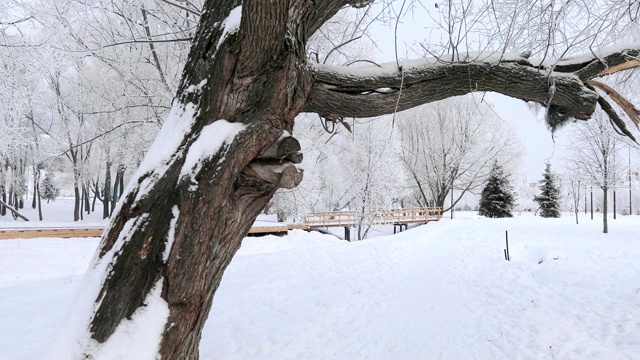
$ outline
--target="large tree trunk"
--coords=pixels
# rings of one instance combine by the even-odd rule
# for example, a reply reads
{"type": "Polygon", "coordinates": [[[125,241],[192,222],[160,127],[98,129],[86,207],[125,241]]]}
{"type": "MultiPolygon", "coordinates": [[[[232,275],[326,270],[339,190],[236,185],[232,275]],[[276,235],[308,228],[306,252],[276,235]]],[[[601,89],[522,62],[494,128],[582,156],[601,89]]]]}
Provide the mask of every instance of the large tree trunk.
{"type": "MultiPolygon", "coordinates": [[[[223,273],[255,219],[279,186],[295,186],[300,179],[287,164],[275,168],[272,159],[259,159],[262,152],[292,129],[294,117],[305,108],[321,114],[340,114],[350,116],[372,116],[392,112],[399,97],[376,91],[381,88],[399,88],[403,76],[405,85],[399,107],[404,108],[476,90],[492,90],[541,103],[547,100],[549,79],[554,77],[557,89],[552,104],[580,118],[588,118],[594,109],[598,95],[583,85],[580,76],[561,74],[562,63],[553,72],[525,63],[474,63],[431,65],[426,72],[392,69],[392,73],[357,78],[324,66],[309,66],[306,61],[305,42],[318,28],[345,5],[367,6],[370,0],[279,0],[261,1],[207,0],[175,100],[160,133],[131,182],[101,242],[99,252],[85,277],[70,324],[62,333],[61,346],[52,352],[61,358],[97,358],[106,353],[115,358],[126,358],[141,352],[136,358],[197,359],[202,330],[223,273]],[[152,345],[142,340],[154,338],[160,342],[152,345]],[[155,351],[140,351],[145,345],[155,351]],[[126,330],[126,336],[112,336],[126,330]]],[[[589,69],[605,69],[596,64],[589,69]]]]}
{"type": "MultiPolygon", "coordinates": [[[[111,269],[96,292],[77,301],[95,303],[95,310],[84,320],[89,330],[87,338],[73,340],[74,355],[61,353],[60,357],[86,356],[91,359],[101,352],[93,344],[101,344],[108,351],[139,346],[140,342],[136,333],[126,337],[131,343],[113,345],[109,340],[124,320],[145,317],[143,309],[160,304],[160,310],[152,315],[164,318],[159,328],[140,329],[140,336],[153,332],[160,340],[157,351],[163,359],[197,359],[201,332],[223,273],[255,219],[280,185],[254,171],[256,158],[287,131],[291,131],[294,117],[300,112],[309,89],[309,73],[300,69],[299,59],[304,56],[304,43],[290,42],[286,36],[289,6],[288,1],[250,2],[242,6],[242,22],[237,32],[227,23],[224,29],[210,24],[223,24],[227,17],[240,10],[238,1],[207,2],[208,9],[203,12],[202,23],[193,45],[180,89],[161,132],[130,184],[116,214],[102,239],[98,258],[84,279],[100,279],[107,266],[111,269]]],[[[299,10],[312,18],[318,15],[307,5],[299,10]]],[[[78,308],[91,309],[94,305],[90,305],[78,308]]]]}

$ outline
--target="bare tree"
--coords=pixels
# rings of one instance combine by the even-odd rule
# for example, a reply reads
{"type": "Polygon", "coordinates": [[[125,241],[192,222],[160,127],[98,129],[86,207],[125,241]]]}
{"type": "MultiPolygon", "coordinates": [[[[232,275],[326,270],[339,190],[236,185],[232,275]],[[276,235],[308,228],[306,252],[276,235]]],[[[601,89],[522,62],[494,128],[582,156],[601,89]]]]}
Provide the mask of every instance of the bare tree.
{"type": "Polygon", "coordinates": [[[608,234],[608,193],[609,189],[615,182],[618,177],[621,170],[621,165],[618,152],[620,151],[622,143],[619,136],[613,132],[610,125],[602,113],[597,113],[592,120],[578,125],[574,128],[575,136],[570,146],[572,154],[569,160],[573,173],[582,173],[590,183],[600,188],[603,194],[603,232],[608,234]]]}
{"type": "Polygon", "coordinates": [[[482,103],[479,97],[467,96],[448,99],[397,114],[398,124],[402,134],[402,159],[417,188],[417,201],[420,205],[441,207],[445,212],[457,204],[466,192],[473,192],[483,185],[497,156],[504,159],[504,164],[513,168],[519,160],[517,135],[495,114],[487,103],[482,103]],[[458,193],[453,202],[446,209],[445,202],[454,186],[458,193]]]}
{"type": "Polygon", "coordinates": [[[36,136],[44,134],[55,139],[60,145],[41,161],[45,163],[62,156],[70,161],[74,176],[74,192],[78,198],[73,218],[80,219],[82,215],[80,208],[90,211],[88,191],[91,180],[101,182],[96,173],[102,167],[108,147],[120,148],[111,153],[115,177],[116,195],[104,202],[110,215],[124,186],[125,169],[137,167],[144,152],[152,141],[168,111],[171,100],[177,88],[182,68],[188,52],[190,35],[194,32],[199,16],[199,1],[190,1],[183,5],[159,0],[138,1],[113,1],[79,2],[65,1],[37,4],[27,1],[14,1],[13,13],[23,13],[26,20],[18,25],[13,25],[14,31],[28,33],[31,44],[24,40],[20,43],[10,44],[30,54],[34,83],[41,83],[42,78],[54,79],[49,90],[40,88],[40,100],[34,108],[32,121],[36,126],[36,136]],[[59,110],[57,119],[51,119],[51,108],[59,110]],[[124,148],[137,156],[119,156],[124,152],[124,148]],[[95,140],[102,140],[98,146],[94,146],[95,140]],[[59,129],[68,129],[67,134],[59,129]]]}
{"type": "Polygon", "coordinates": [[[379,210],[399,208],[400,200],[406,195],[407,175],[399,157],[400,153],[399,132],[389,131],[391,120],[388,116],[383,120],[377,120],[378,124],[374,124],[372,119],[361,123],[354,122],[354,131],[353,136],[344,146],[344,154],[341,158],[339,168],[344,173],[350,175],[350,188],[348,192],[350,199],[349,208],[358,213],[357,235],[358,241],[366,238],[374,221],[373,214],[379,210]]]}
{"type": "Polygon", "coordinates": [[[579,224],[579,219],[578,215],[580,207],[580,202],[582,199],[582,190],[584,183],[579,176],[575,177],[570,177],[566,180],[568,181],[569,192],[572,202],[572,206],[575,216],[576,224],[579,224]]]}
{"type": "Polygon", "coordinates": [[[527,56],[503,53],[466,56],[445,57],[356,68],[331,66],[308,62],[306,44],[310,36],[345,6],[367,7],[371,1],[334,0],[322,1],[270,1],[206,0],[202,9],[200,21],[171,110],[157,138],[130,184],[117,213],[106,230],[93,263],[87,273],[76,306],[76,317],[63,332],[68,341],[57,355],[63,358],[96,358],[103,354],[148,346],[151,358],[176,359],[194,359],[198,357],[198,343],[212,303],[212,298],[228,265],[255,218],[279,187],[293,187],[301,180],[296,168],[285,159],[264,159],[259,155],[292,130],[295,116],[303,111],[317,113],[325,117],[372,117],[475,91],[494,91],[523,100],[546,104],[551,115],[565,119],[590,119],[600,98],[586,81],[635,66],[640,49],[635,45],[600,51],[586,48],[584,56],[547,62],[532,62],[527,56]],[[152,344],[141,342],[141,337],[158,340],[152,344]]]}

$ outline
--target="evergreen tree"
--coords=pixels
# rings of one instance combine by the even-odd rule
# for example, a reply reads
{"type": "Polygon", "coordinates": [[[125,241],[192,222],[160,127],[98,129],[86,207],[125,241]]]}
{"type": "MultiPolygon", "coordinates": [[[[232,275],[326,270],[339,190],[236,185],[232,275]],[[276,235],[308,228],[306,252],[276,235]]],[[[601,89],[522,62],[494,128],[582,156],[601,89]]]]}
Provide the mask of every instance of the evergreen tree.
{"type": "Polygon", "coordinates": [[[55,200],[59,195],[60,191],[59,187],[55,183],[54,176],[52,172],[47,172],[44,178],[40,187],[41,198],[47,200],[48,203],[51,200],[55,200]]]}
{"type": "Polygon", "coordinates": [[[480,201],[479,214],[487,217],[494,218],[512,217],[512,211],[515,205],[515,198],[513,188],[510,183],[509,177],[504,172],[503,168],[496,161],[493,166],[487,183],[482,192],[480,201]]]}
{"type": "Polygon", "coordinates": [[[540,217],[551,218],[560,218],[560,190],[557,184],[557,177],[550,169],[550,163],[546,163],[546,169],[543,175],[543,179],[539,181],[540,185],[541,194],[534,197],[534,201],[539,204],[540,217]]]}

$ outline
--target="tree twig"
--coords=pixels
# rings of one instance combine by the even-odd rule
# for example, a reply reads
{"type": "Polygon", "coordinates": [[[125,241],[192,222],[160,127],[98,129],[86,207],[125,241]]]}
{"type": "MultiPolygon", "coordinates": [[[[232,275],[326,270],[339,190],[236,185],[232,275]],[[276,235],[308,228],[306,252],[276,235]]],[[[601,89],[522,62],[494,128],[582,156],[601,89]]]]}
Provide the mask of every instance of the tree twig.
{"type": "Polygon", "coordinates": [[[197,11],[181,5],[175,3],[167,0],[161,0],[161,1],[170,5],[186,11],[191,13],[197,16],[201,16],[201,13],[197,11]]]}

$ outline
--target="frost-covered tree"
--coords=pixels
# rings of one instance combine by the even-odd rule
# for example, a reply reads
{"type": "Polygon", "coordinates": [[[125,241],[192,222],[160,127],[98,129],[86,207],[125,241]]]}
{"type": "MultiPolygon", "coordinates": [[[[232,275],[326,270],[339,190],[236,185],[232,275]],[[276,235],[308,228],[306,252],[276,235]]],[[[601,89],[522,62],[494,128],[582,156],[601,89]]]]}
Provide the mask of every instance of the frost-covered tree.
{"type": "Polygon", "coordinates": [[[603,112],[598,112],[591,121],[579,124],[573,128],[572,141],[570,145],[569,166],[573,172],[582,174],[591,186],[596,186],[602,190],[603,201],[602,205],[603,215],[603,232],[608,234],[608,193],[610,188],[616,180],[621,178],[621,171],[623,167],[619,153],[622,147],[621,137],[612,130],[603,112]]]}
{"type": "MultiPolygon", "coordinates": [[[[15,110],[17,106],[1,108],[14,110],[13,116],[20,119],[28,115],[27,127],[37,136],[44,134],[55,144],[46,155],[38,158],[46,166],[57,158],[69,160],[66,172],[74,176],[59,178],[63,187],[72,188],[77,199],[73,219],[82,219],[81,208],[89,211],[89,191],[100,183],[102,189],[106,182],[106,165],[108,157],[114,171],[113,196],[104,202],[110,214],[123,190],[125,174],[130,176],[137,167],[168,113],[171,101],[177,89],[190,44],[191,37],[198,23],[201,1],[190,1],[184,5],[158,0],[76,2],[72,1],[38,2],[18,0],[10,2],[8,11],[3,12],[5,5],[0,5],[0,47],[4,47],[0,53],[0,57],[20,58],[28,76],[23,80],[36,89],[31,91],[2,91],[3,94],[15,94],[17,99],[29,99],[33,105],[29,112],[15,110]],[[21,53],[27,53],[26,57],[17,57],[21,53]],[[23,34],[22,38],[16,40],[17,34],[23,34]],[[73,179],[64,183],[65,178],[73,179]]],[[[0,72],[19,73],[5,63],[0,72]]]]}
{"type": "MultiPolygon", "coordinates": [[[[325,120],[316,114],[303,113],[297,116],[292,133],[300,142],[304,157],[300,165],[305,171],[303,181],[293,189],[279,189],[266,209],[277,212],[279,220],[288,219],[298,221],[307,213],[319,211],[331,211],[353,209],[354,189],[357,185],[357,172],[348,167],[360,165],[348,160],[355,144],[354,135],[351,130],[337,123],[325,120]]],[[[307,47],[311,57],[324,64],[339,65],[346,65],[365,56],[370,52],[372,45],[366,42],[352,40],[361,38],[365,33],[365,28],[345,19],[349,17],[349,12],[341,12],[323,26],[309,41],[307,47]]],[[[361,131],[366,131],[364,127],[358,126],[358,138],[362,137],[361,131]]],[[[380,142],[371,145],[385,147],[386,143],[380,142]]],[[[354,124],[361,121],[353,119],[348,122],[354,124]]],[[[394,193],[400,188],[396,187],[394,193]]]]}
{"type": "Polygon", "coordinates": [[[405,111],[397,115],[397,122],[401,131],[402,159],[411,178],[415,189],[415,201],[422,206],[435,206],[447,211],[452,207],[468,192],[479,191],[497,156],[504,160],[503,164],[511,168],[515,166],[519,160],[518,139],[514,131],[492,110],[491,105],[477,96],[471,94],[463,97],[455,97],[405,111]],[[453,186],[457,192],[457,196],[449,208],[445,208],[445,201],[450,195],[453,186]]]}
{"type": "Polygon", "coordinates": [[[561,195],[559,185],[557,184],[558,178],[556,174],[551,171],[551,164],[547,162],[543,178],[543,179],[539,181],[540,194],[535,196],[534,200],[539,206],[538,210],[541,217],[550,218],[558,218],[561,216],[560,211],[560,206],[561,195]]]}
{"type": "Polygon", "coordinates": [[[508,174],[505,174],[503,167],[495,160],[486,184],[482,192],[479,207],[479,215],[495,218],[513,217],[512,211],[515,205],[515,195],[508,174]]]}
{"type": "MultiPolygon", "coordinates": [[[[579,214],[582,197],[584,194],[585,181],[578,175],[572,174],[564,177],[567,179],[568,197],[570,201],[570,205],[573,210],[575,218],[577,225],[579,222],[579,214]]],[[[585,211],[586,209],[586,202],[585,204],[585,211]]]]}
{"type": "Polygon", "coordinates": [[[400,207],[400,200],[408,194],[407,174],[399,156],[400,144],[398,131],[391,131],[391,118],[379,119],[354,119],[351,123],[353,133],[342,129],[330,134],[319,129],[317,118],[302,115],[298,120],[302,129],[293,132],[301,139],[302,146],[306,148],[302,165],[305,169],[305,179],[294,189],[282,189],[275,196],[269,209],[274,210],[288,218],[300,217],[308,212],[319,211],[349,210],[360,214],[357,230],[358,240],[365,239],[373,221],[371,213],[378,210],[391,209],[400,207]],[[318,146],[313,143],[323,143],[324,146],[318,146]]]}
{"type": "Polygon", "coordinates": [[[342,171],[345,153],[350,151],[348,147],[343,145],[350,143],[351,134],[342,127],[335,127],[328,132],[324,130],[319,118],[314,114],[300,114],[297,118],[292,134],[300,141],[304,157],[300,165],[304,170],[304,177],[302,182],[296,187],[292,189],[279,189],[268,206],[268,210],[277,212],[279,219],[301,220],[302,216],[311,212],[324,211],[332,211],[348,209],[353,198],[351,191],[353,182],[353,171],[342,171]]]}
{"type": "Polygon", "coordinates": [[[359,215],[357,230],[358,241],[366,238],[373,221],[371,214],[378,210],[392,209],[399,208],[399,200],[407,194],[407,177],[406,172],[399,157],[400,149],[400,144],[397,131],[388,131],[391,127],[391,120],[388,116],[385,120],[377,119],[381,124],[374,124],[370,119],[362,124],[355,123],[353,137],[342,145],[344,150],[340,168],[344,174],[350,174],[350,188],[349,193],[352,199],[348,209],[355,210],[359,215]]]}

